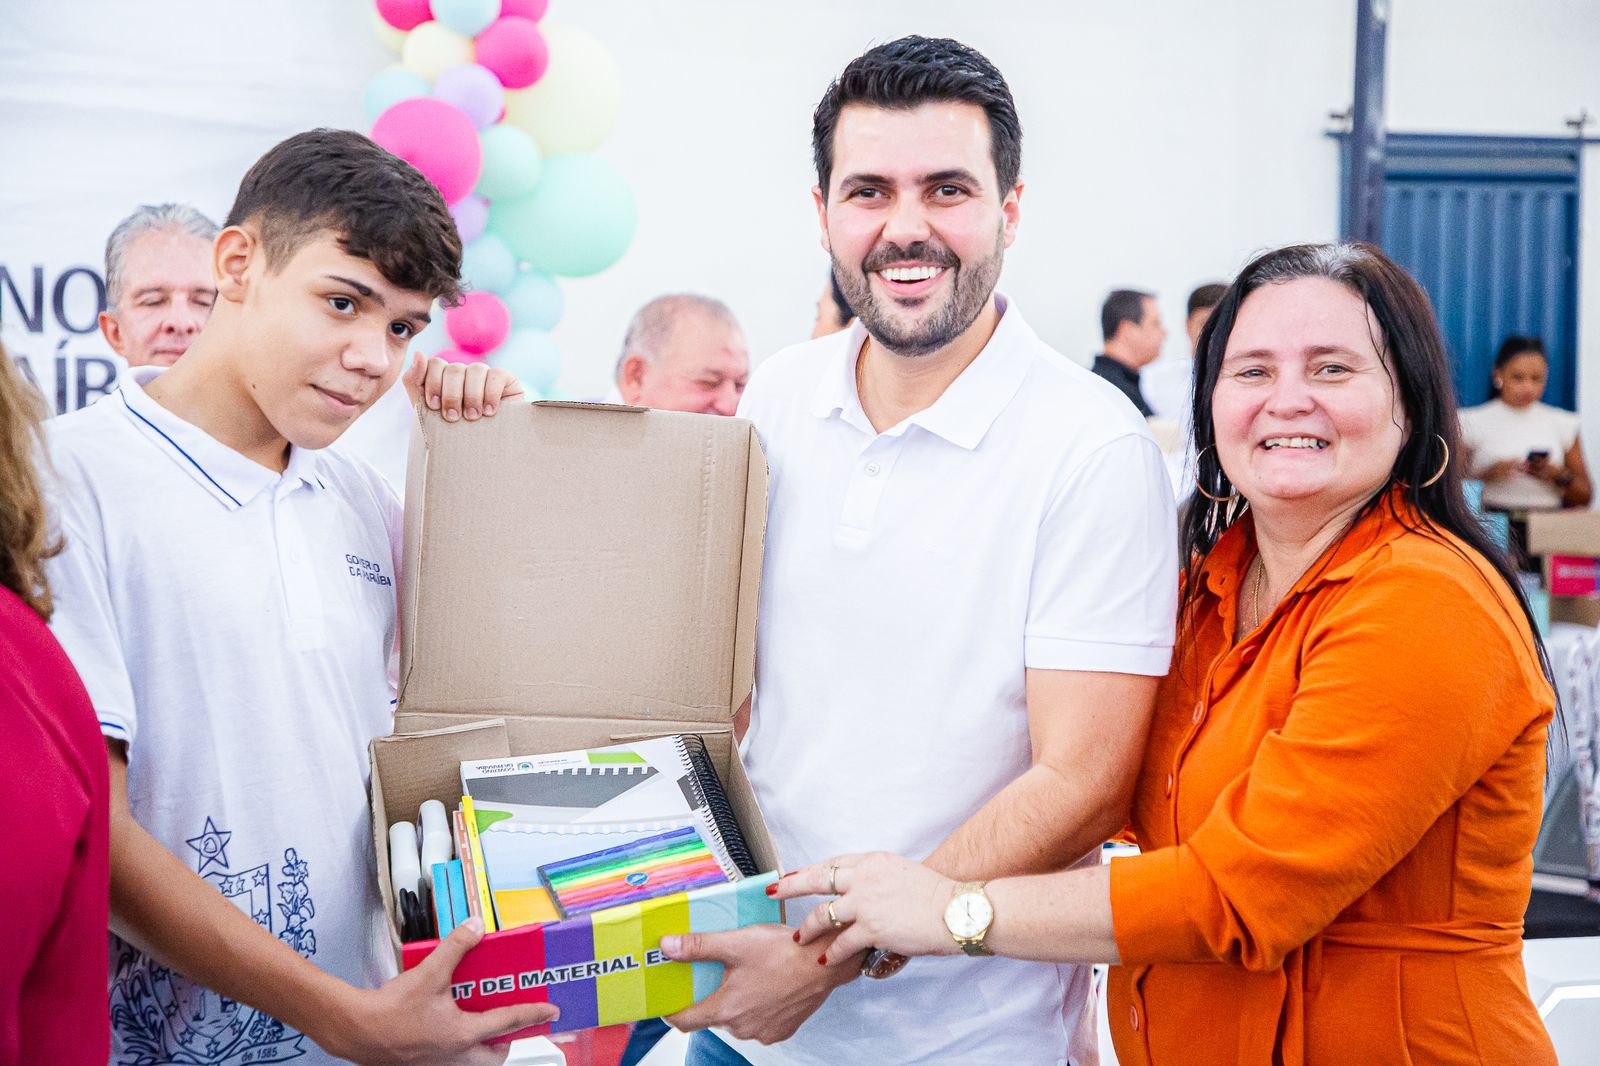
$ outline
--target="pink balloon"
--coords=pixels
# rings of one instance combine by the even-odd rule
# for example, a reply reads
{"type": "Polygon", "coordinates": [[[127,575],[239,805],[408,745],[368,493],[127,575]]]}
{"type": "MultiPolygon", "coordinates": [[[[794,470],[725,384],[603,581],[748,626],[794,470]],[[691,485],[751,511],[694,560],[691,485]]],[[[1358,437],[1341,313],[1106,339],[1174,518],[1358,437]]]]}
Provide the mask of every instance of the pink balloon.
{"type": "Polygon", "coordinates": [[[373,126],[371,138],[382,147],[410,163],[438,188],[447,204],[455,204],[471,192],[481,173],[481,147],[473,121],[451,104],[429,97],[418,97],[400,101],[383,112],[373,126]]]}
{"type": "Polygon", "coordinates": [[[502,0],[501,9],[501,15],[522,17],[537,21],[542,18],[548,9],[549,0],[502,0]]]}
{"type": "Polygon", "coordinates": [[[489,208],[488,201],[480,196],[470,194],[448,208],[456,223],[462,244],[469,244],[481,236],[487,225],[489,208]]]}
{"type": "Polygon", "coordinates": [[[480,357],[500,346],[509,334],[511,323],[510,313],[498,296],[488,292],[468,292],[457,306],[447,309],[445,313],[446,329],[452,341],[463,351],[480,357]]]}
{"type": "Polygon", "coordinates": [[[484,361],[483,354],[468,352],[455,348],[447,348],[436,353],[436,357],[441,358],[449,362],[465,364],[480,363],[484,361]]]}
{"type": "Polygon", "coordinates": [[[549,66],[548,46],[533,20],[520,16],[512,15],[500,18],[476,38],[476,62],[494,72],[507,89],[525,88],[538,80],[549,66]]]}
{"type": "Polygon", "coordinates": [[[404,31],[409,31],[421,23],[432,19],[429,0],[377,0],[376,6],[380,17],[391,26],[404,31]]]}

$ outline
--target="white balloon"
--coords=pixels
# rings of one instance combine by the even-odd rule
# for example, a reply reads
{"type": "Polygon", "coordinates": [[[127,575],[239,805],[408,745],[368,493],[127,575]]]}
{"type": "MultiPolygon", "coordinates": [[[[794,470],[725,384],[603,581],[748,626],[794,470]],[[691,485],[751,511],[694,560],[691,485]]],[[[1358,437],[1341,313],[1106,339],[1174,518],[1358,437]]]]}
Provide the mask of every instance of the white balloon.
{"type": "Polygon", "coordinates": [[[529,88],[506,92],[506,122],[522,129],[534,138],[544,156],[592,152],[614,129],[621,109],[622,91],[618,66],[608,50],[593,35],[573,27],[540,25],[549,48],[549,66],[543,76],[529,88]]]}
{"type": "Polygon", "coordinates": [[[389,51],[397,56],[401,54],[407,33],[389,24],[375,8],[370,12],[375,35],[383,46],[389,51]]]}
{"type": "Polygon", "coordinates": [[[430,21],[419,24],[408,33],[401,53],[403,66],[432,82],[447,69],[459,65],[473,62],[475,55],[473,41],[453,31],[436,21],[430,21]]]}

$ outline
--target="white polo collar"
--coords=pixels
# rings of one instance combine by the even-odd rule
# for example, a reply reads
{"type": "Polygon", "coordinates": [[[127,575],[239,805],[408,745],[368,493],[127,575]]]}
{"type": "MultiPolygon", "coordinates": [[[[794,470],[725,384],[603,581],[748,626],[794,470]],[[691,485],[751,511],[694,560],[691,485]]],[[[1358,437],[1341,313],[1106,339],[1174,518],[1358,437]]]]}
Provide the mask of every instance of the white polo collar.
{"type": "Polygon", "coordinates": [[[149,397],[143,387],[165,369],[160,367],[139,367],[125,374],[114,398],[108,397],[104,402],[118,404],[140,432],[163,450],[201,486],[228,509],[240,509],[265,490],[288,481],[315,489],[327,488],[319,473],[317,452],[291,445],[286,470],[280,474],[252,460],[189,423],[149,397]]]}
{"type": "MultiPolygon", "coordinates": [[[[913,424],[964,449],[974,450],[1018,391],[1031,363],[1031,349],[1038,344],[1037,337],[1008,299],[998,292],[993,295],[1001,319],[983,350],[932,405],[884,432],[887,436],[900,435],[913,424]]],[[[830,368],[821,377],[809,411],[813,416],[825,419],[838,415],[842,420],[870,435],[876,435],[861,406],[856,384],[856,363],[868,333],[859,318],[839,337],[839,345],[832,355],[830,368]]]]}

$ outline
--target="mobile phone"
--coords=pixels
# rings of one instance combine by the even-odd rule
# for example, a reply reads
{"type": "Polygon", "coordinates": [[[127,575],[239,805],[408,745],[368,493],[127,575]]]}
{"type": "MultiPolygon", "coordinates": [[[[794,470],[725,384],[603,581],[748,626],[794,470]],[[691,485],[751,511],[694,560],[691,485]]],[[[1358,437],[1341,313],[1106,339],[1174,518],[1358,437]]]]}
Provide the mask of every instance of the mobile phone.
{"type": "Polygon", "coordinates": [[[1550,454],[1548,450],[1540,449],[1536,449],[1528,451],[1527,458],[1527,462],[1532,463],[1541,463],[1547,461],[1550,454]]]}

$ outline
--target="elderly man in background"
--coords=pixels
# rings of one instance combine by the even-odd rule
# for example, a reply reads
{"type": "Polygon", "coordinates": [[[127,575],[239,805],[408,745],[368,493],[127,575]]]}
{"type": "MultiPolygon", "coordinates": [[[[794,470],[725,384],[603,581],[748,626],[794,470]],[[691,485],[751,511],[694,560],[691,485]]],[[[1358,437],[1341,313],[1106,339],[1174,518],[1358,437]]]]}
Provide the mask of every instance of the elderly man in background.
{"type": "Polygon", "coordinates": [[[211,266],[212,243],[219,227],[195,208],[185,204],[165,203],[141,206],[117,225],[107,240],[105,270],[108,309],[99,315],[99,326],[110,347],[132,367],[172,365],[182,356],[209,318],[216,293],[211,266]]]}
{"type": "Polygon", "coordinates": [[[640,308],[630,322],[616,369],[617,394],[624,403],[657,409],[730,416],[735,413],[749,375],[749,354],[743,331],[727,306],[714,298],[691,294],[661,295],[640,308]]]}

